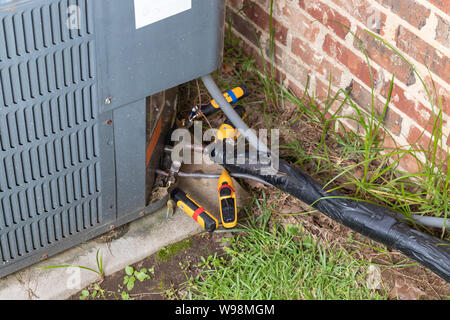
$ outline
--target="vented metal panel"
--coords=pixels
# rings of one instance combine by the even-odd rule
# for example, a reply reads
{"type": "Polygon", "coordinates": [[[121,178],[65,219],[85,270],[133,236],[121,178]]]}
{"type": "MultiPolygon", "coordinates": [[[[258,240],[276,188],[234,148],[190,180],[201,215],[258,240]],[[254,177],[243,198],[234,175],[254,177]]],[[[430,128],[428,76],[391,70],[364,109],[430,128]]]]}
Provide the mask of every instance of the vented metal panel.
{"type": "Polygon", "coordinates": [[[176,105],[174,101],[162,101],[154,121],[162,123],[161,128],[155,136],[156,146],[151,155],[146,154],[146,102],[150,96],[214,71],[221,63],[225,0],[193,0],[191,9],[136,29],[134,0],[0,0],[0,278],[140,217],[148,201],[146,194],[152,187],[154,171],[151,167],[158,166],[170,120],[176,105]],[[151,156],[150,166],[146,167],[147,156],[151,156]]]}
{"type": "Polygon", "coordinates": [[[92,9],[86,0],[72,1],[38,1],[33,1],[33,7],[26,7],[9,14],[5,10],[0,13],[0,157],[0,262],[5,265],[27,257],[58,242],[102,223],[101,172],[95,62],[95,39],[93,34],[92,9]],[[81,28],[70,30],[66,24],[70,13],[68,9],[71,5],[79,6],[80,10],[81,28]]]}

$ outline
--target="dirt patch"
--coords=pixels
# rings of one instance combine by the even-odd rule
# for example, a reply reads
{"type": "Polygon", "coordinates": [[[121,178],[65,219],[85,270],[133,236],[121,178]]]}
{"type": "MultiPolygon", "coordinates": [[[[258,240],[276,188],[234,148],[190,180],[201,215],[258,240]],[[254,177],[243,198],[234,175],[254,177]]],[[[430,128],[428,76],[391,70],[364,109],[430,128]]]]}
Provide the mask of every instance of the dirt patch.
{"type": "MultiPolygon", "coordinates": [[[[186,281],[186,277],[190,277],[195,275],[201,270],[198,266],[203,257],[216,254],[223,254],[223,248],[225,243],[220,240],[230,236],[230,233],[202,233],[181,242],[167,246],[151,256],[131,266],[136,270],[140,270],[144,268],[153,272],[149,272],[150,278],[141,282],[137,279],[132,290],[129,292],[124,284],[124,279],[127,275],[125,270],[120,271],[110,275],[107,275],[103,281],[92,284],[84,290],[88,290],[90,295],[85,300],[122,300],[122,292],[129,294],[129,298],[135,300],[156,300],[180,298],[183,294],[180,285],[186,281]],[[92,296],[95,291],[95,298],[92,296]]],[[[81,291],[69,298],[69,300],[79,300],[83,293],[81,291]]]]}

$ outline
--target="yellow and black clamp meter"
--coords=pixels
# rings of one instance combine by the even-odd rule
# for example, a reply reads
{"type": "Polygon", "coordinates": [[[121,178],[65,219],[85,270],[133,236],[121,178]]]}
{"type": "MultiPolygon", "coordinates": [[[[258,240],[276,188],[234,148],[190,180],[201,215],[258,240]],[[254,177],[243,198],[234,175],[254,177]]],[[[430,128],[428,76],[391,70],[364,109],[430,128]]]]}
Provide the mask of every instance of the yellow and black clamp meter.
{"type": "Polygon", "coordinates": [[[237,208],[235,191],[231,176],[229,174],[225,169],[222,173],[218,181],[218,189],[220,205],[220,212],[222,223],[225,228],[234,228],[237,224],[237,208]]]}
{"type": "Polygon", "coordinates": [[[191,197],[178,188],[174,188],[170,193],[170,197],[175,202],[177,206],[190,216],[207,231],[211,232],[215,231],[218,227],[218,221],[208,212],[202,207],[195,202],[191,197]]]}

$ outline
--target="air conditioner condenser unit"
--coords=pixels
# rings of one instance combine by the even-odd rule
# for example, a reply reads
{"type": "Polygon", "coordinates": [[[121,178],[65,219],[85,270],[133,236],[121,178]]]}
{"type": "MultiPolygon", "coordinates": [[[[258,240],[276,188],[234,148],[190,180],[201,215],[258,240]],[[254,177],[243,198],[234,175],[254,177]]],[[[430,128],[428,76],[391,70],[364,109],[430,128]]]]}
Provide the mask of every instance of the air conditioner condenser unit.
{"type": "Polygon", "coordinates": [[[222,60],[225,0],[0,0],[0,278],[110,230],[139,217],[139,213],[152,201],[150,192],[154,182],[154,169],[158,166],[163,150],[163,143],[176,110],[176,86],[217,70],[222,60]]]}

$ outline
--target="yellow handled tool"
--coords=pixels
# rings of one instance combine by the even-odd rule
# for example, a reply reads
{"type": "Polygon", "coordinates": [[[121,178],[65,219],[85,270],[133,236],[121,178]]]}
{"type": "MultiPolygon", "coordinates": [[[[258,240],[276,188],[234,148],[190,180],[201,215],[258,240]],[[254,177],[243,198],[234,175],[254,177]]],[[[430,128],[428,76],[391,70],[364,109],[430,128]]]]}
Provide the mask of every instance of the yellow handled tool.
{"type": "MultiPolygon", "coordinates": [[[[236,140],[239,136],[239,132],[234,126],[231,121],[227,118],[227,119],[219,128],[217,134],[217,139],[219,140],[223,140],[227,139],[236,140]]],[[[246,113],[245,112],[245,108],[241,106],[237,106],[236,105],[235,110],[239,115],[241,118],[245,118],[246,113]]]]}
{"type": "MultiPolygon", "coordinates": [[[[229,103],[234,104],[240,100],[240,99],[244,98],[248,95],[248,91],[247,90],[244,86],[240,86],[233,89],[225,93],[224,96],[229,103]]],[[[220,106],[214,101],[216,100],[212,100],[209,105],[205,106],[202,106],[201,109],[202,113],[207,116],[219,110],[220,110],[220,106]],[[215,109],[211,109],[211,107],[213,108],[215,109]]]]}
{"type": "Polygon", "coordinates": [[[231,176],[230,176],[226,170],[223,170],[222,174],[218,181],[218,189],[220,204],[220,212],[222,223],[225,228],[234,228],[237,224],[237,208],[235,191],[231,176]]]}
{"type": "MultiPolygon", "coordinates": [[[[188,123],[191,124],[198,117],[200,113],[205,116],[209,116],[219,111],[220,109],[219,105],[214,101],[216,100],[211,100],[209,104],[202,106],[197,106],[193,108],[189,116],[188,123]]],[[[235,104],[240,100],[248,96],[248,90],[243,86],[239,86],[223,94],[223,95],[230,104],[235,104]]]]}
{"type": "Polygon", "coordinates": [[[181,209],[190,216],[208,232],[213,232],[218,226],[218,221],[208,212],[185,193],[178,188],[174,188],[170,193],[171,198],[177,205],[181,209]]]}

